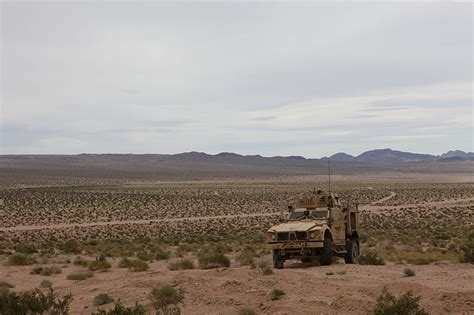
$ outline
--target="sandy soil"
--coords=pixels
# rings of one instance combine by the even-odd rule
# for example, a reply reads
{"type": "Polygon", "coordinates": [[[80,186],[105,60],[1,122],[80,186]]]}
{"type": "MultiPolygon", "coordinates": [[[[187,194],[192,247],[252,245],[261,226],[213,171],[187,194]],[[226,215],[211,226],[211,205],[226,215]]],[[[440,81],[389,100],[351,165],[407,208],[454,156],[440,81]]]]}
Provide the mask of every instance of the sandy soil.
{"type": "Polygon", "coordinates": [[[474,265],[464,264],[439,263],[435,265],[408,266],[416,272],[415,277],[403,277],[403,270],[408,267],[404,265],[370,266],[337,264],[330,266],[315,266],[294,262],[287,262],[284,270],[274,270],[274,275],[263,275],[259,269],[251,269],[247,266],[206,270],[168,271],[167,262],[160,261],[150,264],[150,271],[133,273],[125,269],[118,269],[116,259],[110,272],[95,273],[93,278],[79,282],[66,280],[66,274],[83,270],[79,267],[71,265],[64,269],[62,274],[47,277],[29,274],[31,266],[22,267],[0,266],[1,278],[15,285],[15,290],[21,291],[36,288],[43,278],[52,281],[56,291],[60,294],[72,293],[75,297],[71,307],[72,314],[88,314],[97,308],[91,303],[95,295],[105,292],[129,306],[137,302],[145,304],[152,309],[148,295],[152,287],[162,284],[170,284],[182,288],[185,293],[184,305],[182,305],[183,314],[237,314],[238,310],[244,307],[249,307],[261,314],[350,314],[363,314],[373,307],[375,301],[385,285],[390,291],[399,294],[411,289],[416,294],[422,296],[422,306],[432,314],[474,314],[474,265]],[[283,289],[286,294],[280,301],[270,301],[270,291],[275,288],[283,289]],[[333,275],[326,274],[333,271],[333,275]]]}

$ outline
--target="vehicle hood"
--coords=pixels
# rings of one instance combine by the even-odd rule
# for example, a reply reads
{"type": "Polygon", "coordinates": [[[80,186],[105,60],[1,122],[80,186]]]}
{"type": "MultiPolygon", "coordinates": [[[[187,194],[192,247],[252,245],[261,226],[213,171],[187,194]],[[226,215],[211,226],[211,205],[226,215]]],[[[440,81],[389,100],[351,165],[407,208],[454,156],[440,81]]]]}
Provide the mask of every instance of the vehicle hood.
{"type": "Polygon", "coordinates": [[[302,221],[288,222],[282,223],[273,227],[269,229],[269,231],[278,232],[301,231],[307,231],[315,227],[321,227],[324,221],[320,220],[322,221],[302,221]]]}

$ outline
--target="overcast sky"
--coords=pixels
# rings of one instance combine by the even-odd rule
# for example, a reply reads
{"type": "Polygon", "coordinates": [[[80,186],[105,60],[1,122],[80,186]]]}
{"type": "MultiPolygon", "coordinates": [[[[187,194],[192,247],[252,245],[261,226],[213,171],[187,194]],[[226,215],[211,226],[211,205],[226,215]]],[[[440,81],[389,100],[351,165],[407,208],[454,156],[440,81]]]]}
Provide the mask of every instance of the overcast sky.
{"type": "Polygon", "coordinates": [[[401,150],[437,154],[453,149],[473,151],[473,8],[471,3],[372,4],[278,3],[160,3],[28,2],[3,2],[1,6],[1,76],[1,153],[175,153],[192,150],[213,153],[228,151],[242,154],[323,156],[342,151],[355,155],[369,149],[388,147],[401,150]]]}

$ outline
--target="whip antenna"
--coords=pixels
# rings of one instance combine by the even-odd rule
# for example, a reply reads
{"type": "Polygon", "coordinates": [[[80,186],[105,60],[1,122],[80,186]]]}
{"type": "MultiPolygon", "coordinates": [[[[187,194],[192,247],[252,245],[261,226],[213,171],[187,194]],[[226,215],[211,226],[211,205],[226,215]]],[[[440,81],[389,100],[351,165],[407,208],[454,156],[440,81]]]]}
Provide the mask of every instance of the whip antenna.
{"type": "Polygon", "coordinates": [[[329,190],[328,188],[329,192],[328,190],[329,194],[331,191],[331,171],[330,160],[328,157],[328,184],[329,188],[328,186],[329,190]]]}

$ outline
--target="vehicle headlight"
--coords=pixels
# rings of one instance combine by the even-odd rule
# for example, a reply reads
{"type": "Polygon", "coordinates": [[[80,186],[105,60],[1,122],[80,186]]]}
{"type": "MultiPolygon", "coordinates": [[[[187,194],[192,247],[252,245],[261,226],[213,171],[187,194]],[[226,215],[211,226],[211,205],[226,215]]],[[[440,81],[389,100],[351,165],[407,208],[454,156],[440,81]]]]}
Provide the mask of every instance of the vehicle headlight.
{"type": "Polygon", "coordinates": [[[268,234],[267,234],[269,239],[274,240],[276,240],[277,236],[276,238],[276,233],[272,232],[268,232],[268,234]]]}
{"type": "Polygon", "coordinates": [[[310,238],[312,239],[316,238],[316,232],[310,232],[310,238]]]}

